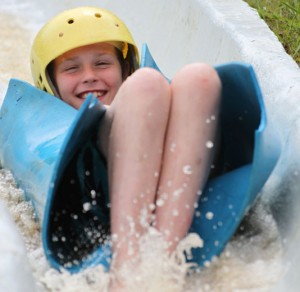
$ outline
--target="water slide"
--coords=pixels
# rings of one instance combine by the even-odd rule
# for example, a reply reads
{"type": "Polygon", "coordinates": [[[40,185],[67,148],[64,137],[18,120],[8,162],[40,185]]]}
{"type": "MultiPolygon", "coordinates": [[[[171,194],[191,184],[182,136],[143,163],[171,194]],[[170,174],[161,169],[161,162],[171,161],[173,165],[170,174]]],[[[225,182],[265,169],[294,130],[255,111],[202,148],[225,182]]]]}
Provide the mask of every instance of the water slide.
{"type": "MultiPolygon", "coordinates": [[[[84,1],[84,5],[99,5],[113,11],[123,19],[130,29],[140,47],[143,43],[147,43],[157,63],[166,76],[171,77],[177,69],[187,63],[201,60],[213,65],[234,61],[241,61],[249,63],[253,66],[261,86],[269,122],[278,134],[282,147],[282,153],[278,163],[260,195],[260,204],[267,207],[272,217],[281,244],[280,263],[282,271],[269,288],[273,291],[295,291],[299,285],[300,255],[297,248],[300,243],[299,216],[300,199],[298,195],[299,189],[300,158],[297,150],[299,131],[299,111],[296,106],[300,95],[300,78],[299,67],[285,52],[275,36],[259,18],[256,12],[248,7],[246,3],[237,0],[219,1],[215,0],[209,1],[163,1],[152,0],[147,2],[128,0],[124,6],[117,1],[84,1]]],[[[0,23],[3,28],[0,34],[2,40],[0,52],[1,56],[0,85],[1,99],[7,90],[9,78],[16,77],[31,82],[29,70],[29,51],[32,38],[43,23],[58,12],[64,9],[82,5],[83,1],[28,1],[4,0],[1,6],[0,23]]],[[[24,257],[24,251],[22,240],[12,240],[11,242],[18,242],[19,258],[24,269],[19,269],[13,260],[4,264],[10,267],[0,271],[7,291],[35,290],[32,276],[26,267],[29,265],[24,257]],[[13,281],[11,275],[15,271],[22,275],[19,288],[12,288],[13,281]]],[[[1,235],[7,233],[7,242],[18,235],[17,229],[11,224],[9,229],[1,228],[6,220],[1,220],[0,225],[1,235]]],[[[0,251],[16,255],[12,245],[7,244],[4,246],[0,245],[0,251]]],[[[8,193],[9,186],[2,182],[3,191],[8,193]]],[[[3,212],[3,216],[10,222],[7,213],[3,212]]],[[[269,278],[266,270],[264,277],[269,278]]],[[[271,230],[271,226],[263,231],[271,230]]],[[[268,225],[267,217],[264,223],[268,225]]]]}

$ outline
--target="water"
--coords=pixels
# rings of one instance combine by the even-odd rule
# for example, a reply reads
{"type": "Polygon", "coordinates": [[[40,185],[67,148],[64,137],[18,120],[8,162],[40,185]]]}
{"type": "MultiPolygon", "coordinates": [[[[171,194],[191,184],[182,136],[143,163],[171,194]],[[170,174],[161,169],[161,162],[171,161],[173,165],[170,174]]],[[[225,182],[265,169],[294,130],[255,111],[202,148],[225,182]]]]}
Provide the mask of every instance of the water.
{"type": "MultiPolygon", "coordinates": [[[[151,232],[141,240],[142,252],[141,266],[137,272],[130,270],[124,271],[126,278],[130,280],[128,291],[239,291],[269,291],[281,275],[283,271],[281,260],[281,245],[276,224],[263,203],[258,203],[242,225],[238,234],[227,246],[220,258],[216,259],[203,270],[187,274],[188,265],[173,258],[168,258],[164,252],[161,239],[155,232],[151,232]]],[[[5,202],[24,239],[33,275],[37,283],[38,291],[107,291],[109,279],[115,275],[104,272],[101,266],[96,268],[88,269],[81,273],[72,276],[66,272],[60,273],[50,268],[46,260],[42,249],[40,237],[40,228],[36,221],[31,205],[23,200],[23,191],[18,189],[10,172],[3,169],[0,172],[0,199],[5,202]]],[[[181,243],[182,247],[187,250],[189,246],[200,245],[196,238],[192,236],[181,243]]]]}
{"type": "MultiPolygon", "coordinates": [[[[270,291],[284,272],[284,267],[281,262],[282,250],[279,233],[267,205],[260,200],[243,223],[238,233],[227,246],[220,258],[216,259],[203,270],[188,274],[188,265],[175,258],[168,258],[164,252],[161,239],[155,232],[151,232],[141,239],[142,253],[141,264],[138,271],[124,270],[125,277],[130,280],[128,284],[128,291],[228,291],[270,291]]],[[[30,204],[24,201],[22,190],[18,189],[11,174],[8,170],[2,169],[0,173],[0,199],[5,202],[24,240],[28,257],[37,286],[37,291],[107,291],[109,280],[115,275],[103,271],[102,267],[93,268],[76,275],[70,275],[65,272],[60,273],[50,268],[45,258],[41,244],[39,225],[36,223],[34,214],[30,204]]],[[[0,12],[0,37],[1,41],[0,60],[0,79],[1,97],[2,102],[9,78],[14,77],[31,82],[29,66],[29,52],[32,38],[36,28],[23,21],[21,17],[16,17],[21,13],[13,1],[4,1],[3,5],[4,9],[0,12]]],[[[187,249],[195,244],[195,237],[189,237],[181,244],[182,248],[187,249]]],[[[23,9],[32,9],[29,2],[25,2],[23,9]]]]}

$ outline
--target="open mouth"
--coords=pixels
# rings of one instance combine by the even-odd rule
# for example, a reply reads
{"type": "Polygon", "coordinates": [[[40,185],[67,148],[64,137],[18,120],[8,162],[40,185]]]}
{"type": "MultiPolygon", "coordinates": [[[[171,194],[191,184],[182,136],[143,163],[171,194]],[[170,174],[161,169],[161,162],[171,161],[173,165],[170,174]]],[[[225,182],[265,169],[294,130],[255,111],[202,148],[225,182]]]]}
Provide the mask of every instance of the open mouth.
{"type": "Polygon", "coordinates": [[[86,99],[89,94],[93,94],[96,97],[101,100],[101,99],[105,98],[104,97],[107,93],[107,91],[105,90],[101,90],[99,91],[92,91],[84,92],[78,95],[78,97],[82,99],[86,99]]]}

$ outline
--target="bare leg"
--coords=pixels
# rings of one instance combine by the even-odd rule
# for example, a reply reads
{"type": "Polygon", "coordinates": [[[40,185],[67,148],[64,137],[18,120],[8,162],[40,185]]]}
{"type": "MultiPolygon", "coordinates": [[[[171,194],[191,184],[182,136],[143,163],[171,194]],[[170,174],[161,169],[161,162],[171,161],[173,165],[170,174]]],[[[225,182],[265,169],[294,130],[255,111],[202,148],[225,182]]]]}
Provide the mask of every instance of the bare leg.
{"type": "MultiPolygon", "coordinates": [[[[139,70],[125,81],[108,111],[100,133],[100,148],[107,157],[108,161],[110,192],[112,206],[111,211],[111,221],[112,233],[117,239],[113,242],[114,262],[113,268],[117,268],[135,254],[137,248],[138,236],[145,232],[145,227],[141,222],[141,210],[147,210],[150,215],[156,202],[154,226],[164,234],[166,241],[170,243],[169,252],[173,251],[178,241],[186,235],[194,212],[194,204],[197,199],[197,191],[202,188],[206,182],[215,151],[216,138],[221,84],[217,74],[210,66],[202,64],[193,64],[186,67],[176,74],[170,87],[159,73],[149,69],[139,70]],[[111,134],[107,140],[107,133],[111,134]]],[[[145,222],[150,224],[150,217],[145,217],[145,222]]]]}
{"type": "Polygon", "coordinates": [[[161,231],[166,239],[169,243],[169,251],[172,252],[175,248],[179,240],[185,236],[190,226],[194,210],[194,205],[198,197],[197,191],[203,188],[209,174],[215,150],[216,138],[221,84],[218,75],[210,66],[202,64],[193,64],[185,67],[175,75],[171,85],[172,95],[172,100],[169,121],[162,165],[163,165],[159,183],[159,190],[157,199],[156,216],[156,228],[161,231]]]}
{"type": "Polygon", "coordinates": [[[114,268],[116,268],[135,254],[137,248],[138,236],[145,232],[141,213],[147,211],[148,216],[143,219],[149,224],[149,215],[153,212],[149,209],[155,198],[161,164],[164,142],[170,107],[170,87],[164,78],[157,72],[151,69],[141,69],[126,80],[120,89],[110,109],[109,115],[113,115],[108,145],[108,164],[111,207],[111,222],[112,234],[117,240],[113,242],[114,262],[114,268]]]}

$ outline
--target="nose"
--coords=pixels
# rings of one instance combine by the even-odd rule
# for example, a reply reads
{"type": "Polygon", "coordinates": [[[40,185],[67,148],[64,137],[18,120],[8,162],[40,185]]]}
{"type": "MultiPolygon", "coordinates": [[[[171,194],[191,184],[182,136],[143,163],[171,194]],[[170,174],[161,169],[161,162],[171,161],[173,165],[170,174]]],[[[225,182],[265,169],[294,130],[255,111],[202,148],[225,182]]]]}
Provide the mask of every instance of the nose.
{"type": "Polygon", "coordinates": [[[86,67],[85,69],[84,67],[83,78],[83,83],[93,83],[97,81],[98,79],[98,77],[95,70],[91,67],[86,67]]]}

